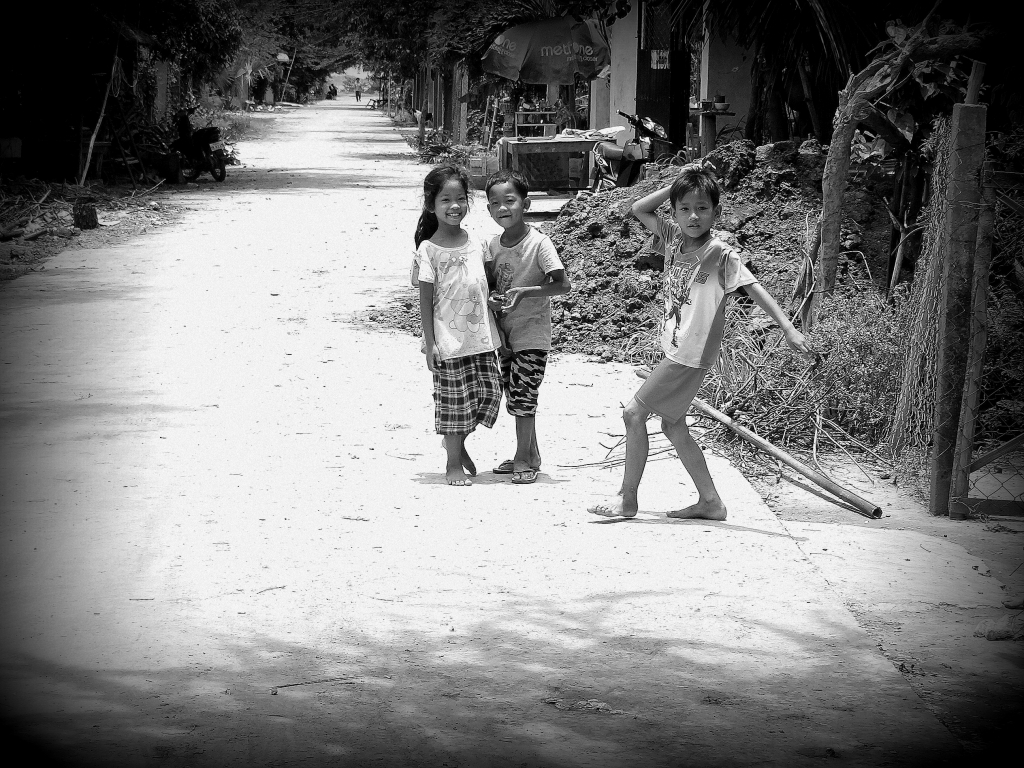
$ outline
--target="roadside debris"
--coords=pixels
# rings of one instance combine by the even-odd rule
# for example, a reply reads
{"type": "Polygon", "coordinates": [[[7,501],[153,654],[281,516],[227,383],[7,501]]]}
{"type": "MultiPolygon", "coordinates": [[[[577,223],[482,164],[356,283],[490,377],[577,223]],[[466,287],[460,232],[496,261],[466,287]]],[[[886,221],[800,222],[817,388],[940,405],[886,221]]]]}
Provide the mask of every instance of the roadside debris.
{"type": "MultiPolygon", "coordinates": [[[[0,186],[0,279],[13,279],[33,269],[34,264],[64,249],[84,232],[98,233],[103,225],[132,223],[131,235],[166,222],[168,217],[177,213],[176,207],[166,201],[160,202],[145,197],[156,190],[160,184],[143,191],[133,191],[120,187],[109,187],[98,184],[84,186],[62,183],[50,183],[36,179],[4,179],[0,186]]],[[[96,234],[92,234],[86,248],[96,244],[96,234]]],[[[122,229],[119,236],[129,233],[122,229]]]]}
{"type": "Polygon", "coordinates": [[[973,633],[975,637],[982,637],[991,641],[1024,639],[1024,615],[1019,613],[1011,616],[1005,616],[998,619],[985,620],[978,624],[973,633]]]}
{"type": "Polygon", "coordinates": [[[613,708],[608,704],[595,699],[569,702],[563,699],[554,698],[546,699],[546,703],[550,704],[563,711],[590,712],[596,712],[608,714],[623,715],[628,715],[629,713],[623,710],[613,708]]]}
{"type": "Polygon", "coordinates": [[[270,695],[278,695],[278,690],[283,688],[319,684],[333,683],[354,685],[356,681],[346,677],[334,677],[332,678],[324,678],[298,682],[283,684],[271,687],[270,691],[270,695]]]}

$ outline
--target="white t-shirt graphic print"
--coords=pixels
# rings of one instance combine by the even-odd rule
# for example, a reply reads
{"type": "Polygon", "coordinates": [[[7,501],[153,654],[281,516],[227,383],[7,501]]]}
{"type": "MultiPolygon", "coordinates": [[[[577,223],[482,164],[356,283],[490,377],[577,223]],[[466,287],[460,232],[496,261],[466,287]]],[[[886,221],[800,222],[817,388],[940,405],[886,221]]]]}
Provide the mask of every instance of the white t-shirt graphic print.
{"type": "Polygon", "coordinates": [[[486,245],[471,234],[466,244],[453,248],[443,248],[428,241],[422,242],[417,250],[420,281],[434,284],[434,329],[435,339],[442,361],[493,351],[498,347],[498,335],[493,318],[486,304],[488,289],[484,260],[490,258],[486,245]]]}
{"type": "Polygon", "coordinates": [[[680,252],[681,232],[677,223],[659,218],[660,229],[656,234],[662,238],[665,263],[663,286],[665,305],[661,339],[662,349],[670,360],[690,367],[708,368],[714,365],[720,351],[725,325],[725,300],[728,294],[757,281],[744,265],[736,251],[722,241],[712,238],[698,250],[684,254],[680,252]]]}

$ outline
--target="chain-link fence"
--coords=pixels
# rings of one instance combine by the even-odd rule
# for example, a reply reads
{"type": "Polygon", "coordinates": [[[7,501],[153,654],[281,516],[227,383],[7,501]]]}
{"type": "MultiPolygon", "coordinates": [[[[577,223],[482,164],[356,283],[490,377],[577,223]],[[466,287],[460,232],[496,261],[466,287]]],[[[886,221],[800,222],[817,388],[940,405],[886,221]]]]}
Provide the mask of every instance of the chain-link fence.
{"type": "Polygon", "coordinates": [[[1024,257],[1024,175],[1005,171],[987,165],[982,175],[982,192],[978,223],[978,242],[973,269],[972,318],[958,446],[951,491],[951,514],[1024,514],[1024,257]]]}

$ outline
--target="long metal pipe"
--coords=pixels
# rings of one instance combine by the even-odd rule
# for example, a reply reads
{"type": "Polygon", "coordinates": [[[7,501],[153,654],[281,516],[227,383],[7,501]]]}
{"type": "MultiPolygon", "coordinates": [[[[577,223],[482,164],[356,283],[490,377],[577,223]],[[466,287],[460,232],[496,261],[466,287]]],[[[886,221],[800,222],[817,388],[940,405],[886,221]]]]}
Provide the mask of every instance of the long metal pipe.
{"type": "Polygon", "coordinates": [[[753,445],[777,459],[838,498],[853,506],[860,514],[873,519],[881,518],[882,512],[878,506],[835,483],[831,479],[803,464],[795,458],[745,427],[737,423],[730,417],[699,399],[693,398],[692,407],[701,413],[721,423],[753,445]]]}

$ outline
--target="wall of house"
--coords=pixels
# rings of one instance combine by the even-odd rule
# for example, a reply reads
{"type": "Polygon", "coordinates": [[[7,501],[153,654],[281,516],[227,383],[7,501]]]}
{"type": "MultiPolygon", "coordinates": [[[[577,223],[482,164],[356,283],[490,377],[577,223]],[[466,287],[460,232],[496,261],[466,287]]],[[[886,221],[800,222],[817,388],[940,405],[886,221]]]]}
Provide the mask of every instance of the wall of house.
{"type": "Polygon", "coordinates": [[[724,128],[745,124],[750,106],[752,52],[742,48],[734,42],[713,36],[703,48],[701,60],[700,99],[713,100],[717,93],[725,95],[730,105],[729,111],[734,112],[735,116],[717,118],[716,128],[719,132],[724,128]]]}
{"type": "MultiPolygon", "coordinates": [[[[611,69],[607,87],[597,80],[593,84],[591,104],[591,127],[600,128],[616,125],[629,126],[617,113],[618,109],[631,115],[635,113],[636,76],[637,60],[639,4],[634,4],[629,14],[608,28],[610,49],[611,69]],[[599,98],[592,98],[595,91],[599,98]]],[[[623,144],[632,135],[631,131],[621,131],[617,137],[618,143],[623,144]]]]}
{"type": "Polygon", "coordinates": [[[610,93],[610,81],[608,77],[595,79],[590,81],[590,107],[589,126],[592,130],[609,127],[610,93]]]}

